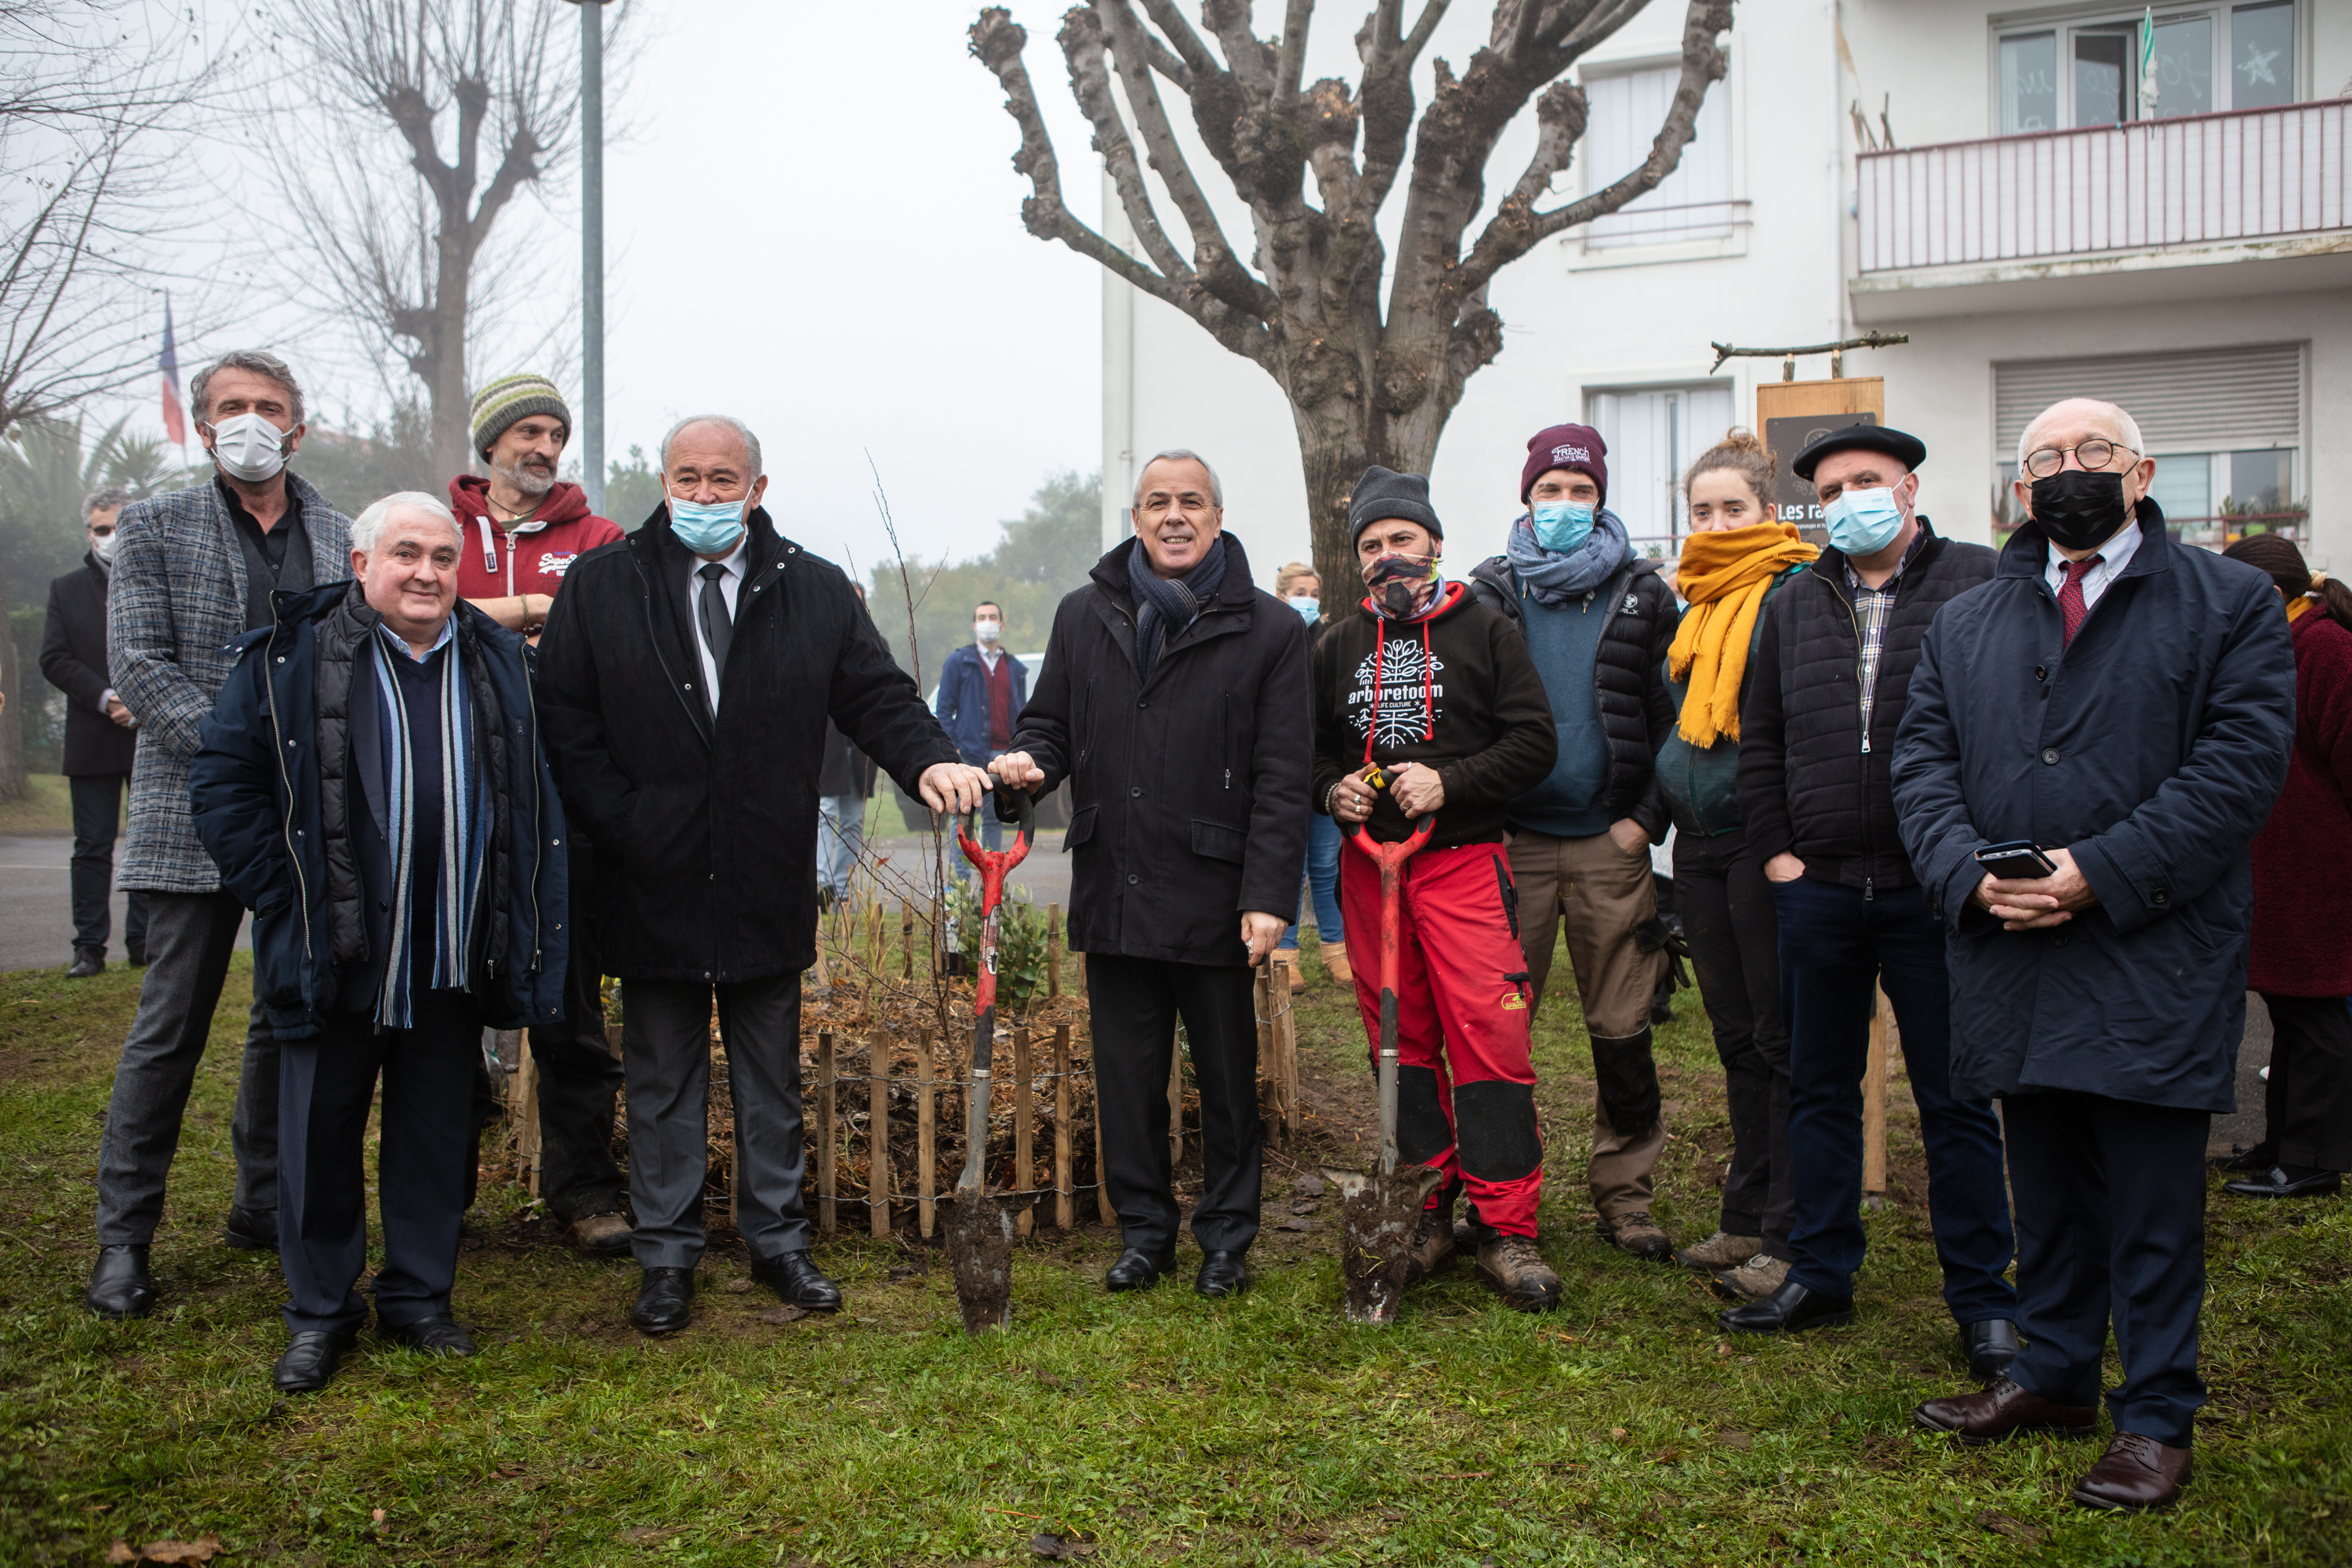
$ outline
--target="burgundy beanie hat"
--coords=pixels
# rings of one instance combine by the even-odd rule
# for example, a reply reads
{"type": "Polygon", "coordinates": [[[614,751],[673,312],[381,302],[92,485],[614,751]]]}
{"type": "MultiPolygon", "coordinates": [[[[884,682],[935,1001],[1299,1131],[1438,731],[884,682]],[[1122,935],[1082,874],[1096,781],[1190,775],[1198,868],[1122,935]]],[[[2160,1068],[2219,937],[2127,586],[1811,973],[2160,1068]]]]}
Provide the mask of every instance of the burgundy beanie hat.
{"type": "Polygon", "coordinates": [[[1593,479],[1601,493],[1601,503],[1605,505],[1607,489],[1606,445],[1596,429],[1581,424],[1562,424],[1542,430],[1528,441],[1528,457],[1522,472],[1521,500],[1526,502],[1538,476],[1554,468],[1581,472],[1593,479]]]}

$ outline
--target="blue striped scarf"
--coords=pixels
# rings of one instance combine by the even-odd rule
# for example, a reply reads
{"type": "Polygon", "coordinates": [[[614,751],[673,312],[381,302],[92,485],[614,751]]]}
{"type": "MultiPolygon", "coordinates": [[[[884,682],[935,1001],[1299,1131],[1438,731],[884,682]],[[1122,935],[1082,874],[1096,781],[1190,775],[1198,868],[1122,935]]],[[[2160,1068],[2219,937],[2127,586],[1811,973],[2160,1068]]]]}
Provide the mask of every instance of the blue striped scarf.
{"type": "MultiPolygon", "coordinates": [[[[431,989],[461,989],[467,983],[466,966],[484,865],[488,791],[479,788],[473,766],[472,720],[457,640],[452,634],[446,638],[438,704],[441,721],[440,778],[443,806],[437,899],[429,972],[431,989]]],[[[373,640],[384,737],[386,829],[392,846],[393,902],[383,982],[374,1016],[385,1030],[410,1027],[415,958],[412,943],[415,855],[415,753],[406,705],[402,699],[389,628],[373,640]]],[[[403,645],[395,657],[412,658],[403,645]]]]}

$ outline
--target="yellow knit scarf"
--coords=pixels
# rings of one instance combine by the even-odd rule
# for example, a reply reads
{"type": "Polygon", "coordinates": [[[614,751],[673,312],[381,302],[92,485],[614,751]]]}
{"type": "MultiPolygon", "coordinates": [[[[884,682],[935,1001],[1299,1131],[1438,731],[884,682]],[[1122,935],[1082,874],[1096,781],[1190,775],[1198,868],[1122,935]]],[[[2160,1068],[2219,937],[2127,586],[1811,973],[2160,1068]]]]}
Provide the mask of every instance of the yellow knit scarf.
{"type": "Polygon", "coordinates": [[[1719,738],[1739,739],[1738,697],[1756,619],[1772,580],[1785,569],[1817,559],[1818,547],[1801,541],[1794,525],[1761,523],[1742,528],[1693,534],[1685,539],[1677,575],[1678,590],[1690,603],[1668,655],[1672,678],[1688,683],[1679,723],[1680,733],[1695,747],[1708,748],[1719,738]]]}

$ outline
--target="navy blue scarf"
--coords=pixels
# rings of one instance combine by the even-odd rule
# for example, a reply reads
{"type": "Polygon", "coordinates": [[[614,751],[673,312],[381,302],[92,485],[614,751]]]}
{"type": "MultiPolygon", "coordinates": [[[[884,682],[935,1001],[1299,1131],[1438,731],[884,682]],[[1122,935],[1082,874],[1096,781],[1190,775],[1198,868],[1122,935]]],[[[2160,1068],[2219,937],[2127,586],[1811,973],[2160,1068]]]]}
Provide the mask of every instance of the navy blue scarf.
{"type": "Polygon", "coordinates": [[[1135,654],[1140,685],[1149,683],[1155,664],[1169,637],[1189,626],[1219,589],[1227,562],[1223,540],[1220,535],[1205,553],[1202,563],[1182,579],[1160,579],[1154,572],[1139,538],[1129,552],[1129,578],[1137,606],[1135,654]]]}

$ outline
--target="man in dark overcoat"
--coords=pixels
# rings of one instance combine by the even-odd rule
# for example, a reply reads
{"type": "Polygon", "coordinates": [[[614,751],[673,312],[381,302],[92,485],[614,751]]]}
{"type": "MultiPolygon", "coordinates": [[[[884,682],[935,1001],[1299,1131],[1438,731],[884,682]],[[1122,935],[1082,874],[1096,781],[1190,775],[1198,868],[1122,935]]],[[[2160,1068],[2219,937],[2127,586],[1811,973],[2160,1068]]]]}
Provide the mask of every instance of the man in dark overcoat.
{"type": "Polygon", "coordinates": [[[708,1165],[709,1027],[715,1001],[728,1060],[738,1148],[736,1209],[754,1275],[793,1306],[838,1309],[842,1294],[814,1264],[803,1196],[804,1162],[799,1072],[800,973],[814,963],[819,760],[812,742],[830,721],[935,812],[973,810],[988,789],[987,774],[963,763],[839,570],[780,535],[761,500],[768,487],[756,437],[727,416],[696,416],[673,427],[659,448],[667,504],[637,531],[577,559],[554,601],[541,646],[540,709],[568,816],[594,843],[605,963],[622,981],[635,1255],[644,1272],[631,1321],[645,1332],[672,1332],[689,1322],[693,1271],[705,1247],[700,1199],[708,1165]]]}
{"type": "Polygon", "coordinates": [[[1183,1019],[1201,1096],[1204,1186],[1192,1226],[1204,1256],[1194,1286],[1202,1296],[1225,1297],[1246,1286],[1245,1253],[1259,1229],[1263,1131],[1256,1101],[1256,1037],[1250,968],[1273,952],[1297,907],[1305,863],[1313,731],[1305,621],[1255,584],[1240,540],[1223,531],[1221,487],[1206,462],[1190,451],[1159,454],[1139,474],[1132,540],[1114,546],[1057,609],[1039,680],[1008,752],[990,763],[1008,783],[1045,793],[1070,779],[1073,814],[1065,844],[1074,856],[1069,942],[1086,957],[1107,1185],[1126,1244],[1105,1281],[1112,1291],[1150,1288],[1172,1268],[1181,1212],[1171,1191],[1167,1091],[1176,1019],[1183,1019]]]}
{"type": "Polygon", "coordinates": [[[2197,1321],[2203,1289],[2204,1160],[2210,1113],[2232,1110],[2236,1047],[2242,1031],[2252,892],[2250,848],[2284,784],[2294,731],[2295,664],[2270,578],[2252,567],[2171,540],[2148,487],[2155,467],[2129,415],[2110,405],[2074,398],[2052,406],[2021,437],[2017,492],[2030,517],[2003,549],[1994,580],[1946,606],[1924,643],[1892,764],[1902,834],[1933,910],[1947,930],[1952,981],[1952,1093],[2001,1098],[2015,1208],[2021,1353],[1989,1389],[1920,1405],[1921,1423],[1978,1443],[2028,1430],[2091,1436],[2110,1322],[2125,1376],[2106,1398],[2116,1435],[2072,1495],[2083,1506],[2132,1510],[2168,1506],[2189,1477],[2193,1415],[2206,1394],[2197,1371],[2197,1321]],[[2015,840],[2037,845],[2055,870],[2025,879],[1988,875],[1977,853],[2015,840]]]}

